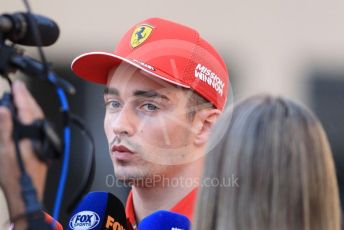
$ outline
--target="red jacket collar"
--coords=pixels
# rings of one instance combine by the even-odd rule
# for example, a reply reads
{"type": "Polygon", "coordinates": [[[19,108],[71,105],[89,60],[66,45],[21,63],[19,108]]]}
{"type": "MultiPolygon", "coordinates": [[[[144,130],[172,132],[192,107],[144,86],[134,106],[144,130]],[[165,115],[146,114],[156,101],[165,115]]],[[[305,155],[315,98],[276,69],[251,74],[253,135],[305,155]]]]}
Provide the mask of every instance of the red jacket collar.
{"type": "MultiPolygon", "coordinates": [[[[198,189],[199,188],[195,188],[181,200],[173,207],[169,211],[175,212],[181,214],[185,216],[192,222],[193,217],[193,213],[197,195],[198,189]]],[[[137,230],[137,226],[135,214],[133,203],[133,196],[131,190],[130,192],[127,199],[126,206],[126,213],[127,219],[130,224],[133,228],[133,230],[137,230]]]]}

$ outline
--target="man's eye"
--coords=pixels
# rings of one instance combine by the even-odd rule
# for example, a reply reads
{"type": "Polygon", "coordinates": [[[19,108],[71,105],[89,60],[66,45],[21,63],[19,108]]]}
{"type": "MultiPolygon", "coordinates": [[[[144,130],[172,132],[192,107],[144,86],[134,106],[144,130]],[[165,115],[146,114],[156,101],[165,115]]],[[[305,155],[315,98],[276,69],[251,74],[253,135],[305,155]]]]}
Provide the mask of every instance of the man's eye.
{"type": "Polygon", "coordinates": [[[116,109],[120,107],[120,102],[112,100],[109,100],[111,101],[107,101],[105,104],[105,107],[108,109],[116,109]]]}
{"type": "Polygon", "coordinates": [[[145,104],[141,107],[147,111],[155,111],[159,109],[156,105],[149,103],[147,103],[145,104]]]}

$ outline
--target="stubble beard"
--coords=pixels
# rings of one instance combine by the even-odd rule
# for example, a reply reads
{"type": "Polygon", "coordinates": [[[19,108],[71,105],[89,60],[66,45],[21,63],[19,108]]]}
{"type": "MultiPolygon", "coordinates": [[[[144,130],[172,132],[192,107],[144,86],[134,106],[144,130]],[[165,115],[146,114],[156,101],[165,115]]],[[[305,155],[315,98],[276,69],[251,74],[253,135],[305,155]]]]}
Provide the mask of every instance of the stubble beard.
{"type": "Polygon", "coordinates": [[[166,172],[168,166],[164,165],[159,165],[149,162],[143,160],[139,160],[134,163],[130,162],[113,162],[114,168],[114,172],[117,179],[124,184],[128,186],[133,186],[145,188],[154,187],[158,185],[160,179],[166,172]]]}

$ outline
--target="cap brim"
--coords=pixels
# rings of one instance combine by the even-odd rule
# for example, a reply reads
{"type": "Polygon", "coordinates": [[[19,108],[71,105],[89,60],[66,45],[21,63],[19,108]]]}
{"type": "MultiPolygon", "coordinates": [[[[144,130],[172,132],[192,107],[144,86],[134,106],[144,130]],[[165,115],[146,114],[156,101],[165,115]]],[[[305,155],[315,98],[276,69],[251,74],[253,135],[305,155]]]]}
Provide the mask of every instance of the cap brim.
{"type": "Polygon", "coordinates": [[[171,76],[157,69],[154,71],[152,71],[147,68],[126,58],[116,55],[112,53],[104,52],[98,51],[100,52],[91,52],[83,54],[75,58],[72,63],[71,66],[72,71],[78,76],[88,81],[89,81],[101,84],[106,84],[109,71],[118,66],[123,62],[127,63],[140,69],[151,75],[173,84],[187,88],[191,88],[189,86],[177,81],[171,76]]]}

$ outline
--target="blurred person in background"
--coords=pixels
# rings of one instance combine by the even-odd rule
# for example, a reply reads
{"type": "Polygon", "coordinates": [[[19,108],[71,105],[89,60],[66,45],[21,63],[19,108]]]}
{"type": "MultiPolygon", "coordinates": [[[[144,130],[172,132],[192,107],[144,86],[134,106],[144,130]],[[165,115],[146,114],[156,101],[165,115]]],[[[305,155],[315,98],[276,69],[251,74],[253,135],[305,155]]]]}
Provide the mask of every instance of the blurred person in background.
{"type": "Polygon", "coordinates": [[[319,121],[310,111],[288,99],[263,95],[252,97],[238,104],[234,109],[231,120],[225,115],[220,118],[215,128],[209,143],[216,141],[222,129],[229,123],[226,133],[220,143],[207,154],[203,179],[214,178],[221,182],[225,179],[236,177],[238,182],[229,186],[202,186],[198,198],[197,209],[193,229],[202,230],[212,229],[217,230],[291,230],[340,230],[340,210],[337,181],[331,151],[327,137],[319,121]]]}

